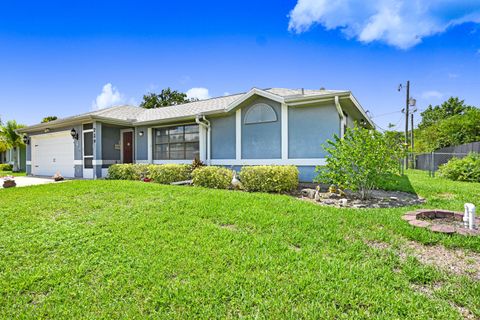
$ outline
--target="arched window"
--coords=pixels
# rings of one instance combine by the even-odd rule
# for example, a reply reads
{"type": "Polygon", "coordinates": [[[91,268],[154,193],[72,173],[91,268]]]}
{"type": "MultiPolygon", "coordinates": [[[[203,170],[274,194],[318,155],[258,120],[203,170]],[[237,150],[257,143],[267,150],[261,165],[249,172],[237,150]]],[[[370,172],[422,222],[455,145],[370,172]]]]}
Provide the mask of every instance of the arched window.
{"type": "Polygon", "coordinates": [[[269,105],[264,103],[258,103],[249,108],[245,115],[244,124],[252,124],[268,122],[273,122],[277,121],[277,117],[276,113],[273,108],[269,105]]]}

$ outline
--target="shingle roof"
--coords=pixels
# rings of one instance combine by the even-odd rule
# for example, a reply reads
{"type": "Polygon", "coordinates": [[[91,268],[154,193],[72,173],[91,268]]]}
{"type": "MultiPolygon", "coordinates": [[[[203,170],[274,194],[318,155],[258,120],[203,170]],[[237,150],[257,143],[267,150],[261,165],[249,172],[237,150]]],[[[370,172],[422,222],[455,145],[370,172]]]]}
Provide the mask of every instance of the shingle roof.
{"type": "Polygon", "coordinates": [[[137,118],[137,122],[153,121],[157,120],[174,119],[176,118],[194,116],[203,113],[208,113],[217,111],[220,112],[224,111],[226,107],[243,95],[244,93],[227,96],[214,98],[192,102],[180,105],[173,106],[154,109],[147,109],[137,118]]]}
{"type": "MultiPolygon", "coordinates": [[[[118,106],[86,113],[70,117],[59,119],[48,123],[48,126],[53,126],[66,122],[71,122],[77,119],[93,118],[117,120],[129,122],[132,124],[146,122],[163,121],[171,119],[193,117],[199,114],[225,112],[230,105],[243,97],[246,93],[241,93],[232,95],[219,97],[182,104],[173,106],[154,109],[145,109],[133,106],[118,106]]],[[[337,93],[347,93],[350,91],[318,90],[275,88],[261,90],[277,96],[283,99],[302,97],[327,95],[337,93]]],[[[46,124],[38,124],[21,130],[25,132],[34,128],[46,126],[46,124]]]]}
{"type": "MultiPolygon", "coordinates": [[[[245,93],[238,94],[220,97],[219,97],[173,106],[146,110],[137,117],[137,122],[143,122],[159,120],[173,119],[183,117],[189,117],[204,113],[221,112],[225,111],[228,106],[236,100],[241,98],[245,93]]],[[[271,89],[265,89],[264,91],[277,95],[282,98],[291,97],[302,95],[302,89],[269,88],[271,89]]],[[[345,91],[321,90],[304,90],[303,96],[329,94],[337,92],[347,92],[345,91]]]]}

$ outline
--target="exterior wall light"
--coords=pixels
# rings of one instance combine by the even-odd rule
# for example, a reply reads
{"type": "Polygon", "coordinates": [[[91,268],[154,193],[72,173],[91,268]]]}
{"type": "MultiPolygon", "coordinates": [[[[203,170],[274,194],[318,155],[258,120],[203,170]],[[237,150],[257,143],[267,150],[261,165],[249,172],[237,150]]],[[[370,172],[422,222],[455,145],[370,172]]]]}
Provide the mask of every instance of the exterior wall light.
{"type": "Polygon", "coordinates": [[[71,135],[74,140],[78,140],[79,138],[79,136],[75,129],[76,128],[72,128],[70,132],[71,135]]]}
{"type": "Polygon", "coordinates": [[[144,131],[139,131],[139,135],[141,138],[144,134],[144,131]]]}

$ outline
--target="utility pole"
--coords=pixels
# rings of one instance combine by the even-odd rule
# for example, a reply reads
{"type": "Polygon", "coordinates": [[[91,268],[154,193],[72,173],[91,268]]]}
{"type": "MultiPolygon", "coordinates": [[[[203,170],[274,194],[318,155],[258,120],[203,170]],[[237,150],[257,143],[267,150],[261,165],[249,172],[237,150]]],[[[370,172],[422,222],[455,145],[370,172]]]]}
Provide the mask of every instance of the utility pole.
{"type": "MultiPolygon", "coordinates": [[[[406,81],[406,96],[405,117],[405,145],[408,151],[408,145],[409,147],[408,138],[408,130],[409,124],[408,126],[409,116],[410,95],[410,81],[406,81]]],[[[407,169],[408,167],[408,153],[405,155],[404,164],[404,168],[407,169]]],[[[398,92],[399,91],[403,88],[403,84],[400,84],[398,88],[398,92]]]]}
{"type": "Polygon", "coordinates": [[[413,153],[414,147],[414,112],[412,112],[411,115],[411,141],[412,159],[412,168],[415,169],[415,158],[413,153]]]}

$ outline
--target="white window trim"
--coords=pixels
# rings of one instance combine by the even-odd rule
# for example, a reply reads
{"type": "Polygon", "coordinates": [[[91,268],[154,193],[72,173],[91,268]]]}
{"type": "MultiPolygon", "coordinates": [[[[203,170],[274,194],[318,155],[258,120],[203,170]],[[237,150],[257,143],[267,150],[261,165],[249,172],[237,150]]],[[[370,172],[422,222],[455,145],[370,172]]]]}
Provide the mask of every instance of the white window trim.
{"type": "Polygon", "coordinates": [[[236,160],[240,160],[241,158],[242,144],[242,128],[241,113],[241,109],[237,109],[235,114],[236,120],[236,145],[235,143],[236,151],[236,160]]]}
{"type": "MultiPolygon", "coordinates": [[[[176,160],[172,159],[168,159],[158,160],[153,159],[154,143],[155,138],[153,134],[153,129],[164,128],[176,127],[183,126],[198,125],[199,142],[198,140],[199,146],[199,158],[201,161],[202,139],[201,134],[202,130],[200,129],[203,127],[194,122],[186,122],[188,123],[173,124],[149,127],[149,137],[148,146],[149,144],[148,151],[148,159],[149,163],[158,164],[159,161],[163,163],[181,163],[177,161],[185,161],[185,163],[191,164],[193,160],[179,159],[176,160]],[[170,162],[164,162],[168,160],[170,162]]],[[[207,147],[207,162],[209,161],[210,155],[209,157],[210,149],[209,147],[211,142],[209,140],[207,147]]],[[[212,129],[208,128],[207,134],[212,129]]],[[[208,137],[207,140],[208,142],[208,137]]]]}
{"type": "Polygon", "coordinates": [[[307,166],[311,166],[326,165],[326,158],[309,158],[307,159],[242,159],[238,160],[234,159],[211,159],[211,165],[230,166],[256,165],[286,165],[307,166]]]}
{"type": "Polygon", "coordinates": [[[282,103],[281,108],[281,156],[282,160],[287,160],[289,156],[288,146],[289,142],[289,136],[288,132],[289,128],[288,117],[288,106],[286,103],[282,103]]]}
{"type": "Polygon", "coordinates": [[[277,122],[278,120],[278,116],[273,107],[266,103],[260,102],[262,103],[257,103],[249,107],[245,114],[244,120],[244,124],[247,125],[252,125],[266,123],[277,122]],[[271,113],[272,111],[276,119],[263,121],[247,122],[247,121],[249,114],[255,109],[260,107],[264,107],[264,106],[270,109],[271,113]]]}

